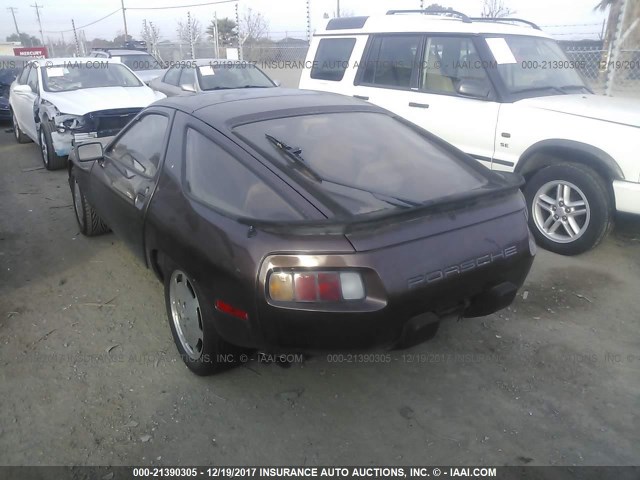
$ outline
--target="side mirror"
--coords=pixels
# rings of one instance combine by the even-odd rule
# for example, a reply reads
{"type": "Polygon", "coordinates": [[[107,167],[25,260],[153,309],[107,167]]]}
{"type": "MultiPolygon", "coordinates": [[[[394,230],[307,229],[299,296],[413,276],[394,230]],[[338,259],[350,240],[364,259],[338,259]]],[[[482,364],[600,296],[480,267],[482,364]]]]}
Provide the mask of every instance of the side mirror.
{"type": "Polygon", "coordinates": [[[480,98],[488,98],[491,92],[491,89],[488,83],[485,81],[470,79],[464,79],[459,82],[456,88],[457,92],[461,95],[469,97],[480,98]]]}
{"type": "Polygon", "coordinates": [[[91,142],[89,143],[83,143],[76,146],[76,152],[78,161],[82,162],[86,162],[91,161],[102,159],[104,155],[103,150],[103,145],[99,142],[91,142]]]}
{"type": "Polygon", "coordinates": [[[196,91],[195,86],[190,84],[183,84],[180,86],[183,91],[195,93],[196,91]]]}
{"type": "Polygon", "coordinates": [[[16,85],[13,89],[14,92],[20,94],[33,93],[33,92],[30,86],[25,84],[19,84],[21,85],[16,85]]]}

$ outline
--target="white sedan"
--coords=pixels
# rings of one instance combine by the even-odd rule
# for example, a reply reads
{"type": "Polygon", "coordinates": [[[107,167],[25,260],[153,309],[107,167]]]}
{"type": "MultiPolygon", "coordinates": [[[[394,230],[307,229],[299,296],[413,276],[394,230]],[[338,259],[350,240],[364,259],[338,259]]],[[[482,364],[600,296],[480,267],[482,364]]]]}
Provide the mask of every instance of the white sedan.
{"type": "Polygon", "coordinates": [[[145,107],[157,100],[166,97],[161,93],[155,92],[144,84],[128,67],[114,60],[90,58],[36,59],[27,64],[10,89],[10,104],[15,138],[21,144],[31,140],[40,144],[45,167],[50,170],[64,168],[73,141],[89,138],[98,138],[115,135],[145,107]]]}

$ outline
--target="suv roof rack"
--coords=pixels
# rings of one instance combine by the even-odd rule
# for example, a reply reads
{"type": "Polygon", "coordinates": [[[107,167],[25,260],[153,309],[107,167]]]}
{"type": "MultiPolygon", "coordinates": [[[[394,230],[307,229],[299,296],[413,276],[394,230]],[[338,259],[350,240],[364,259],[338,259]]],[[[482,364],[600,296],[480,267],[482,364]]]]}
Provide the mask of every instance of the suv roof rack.
{"type": "Polygon", "coordinates": [[[469,19],[473,21],[486,22],[504,23],[515,22],[522,23],[528,25],[537,30],[541,30],[541,28],[536,24],[530,21],[518,18],[508,17],[472,17],[469,19]]]}
{"type": "Polygon", "coordinates": [[[465,23],[471,23],[472,21],[468,16],[460,12],[454,10],[442,9],[426,9],[422,10],[418,9],[419,10],[391,10],[387,11],[387,15],[392,15],[408,13],[417,13],[427,15],[448,15],[457,18],[461,20],[465,23]]]}

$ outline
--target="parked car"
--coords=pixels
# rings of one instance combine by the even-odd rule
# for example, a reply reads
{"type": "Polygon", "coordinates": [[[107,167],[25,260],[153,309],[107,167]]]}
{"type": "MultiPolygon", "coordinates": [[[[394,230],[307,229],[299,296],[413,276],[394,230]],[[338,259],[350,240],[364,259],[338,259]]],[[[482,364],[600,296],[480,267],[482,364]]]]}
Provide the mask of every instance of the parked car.
{"type": "Polygon", "coordinates": [[[103,59],[109,58],[121,62],[134,71],[143,82],[148,85],[150,81],[164,74],[166,69],[164,65],[152,55],[146,51],[146,45],[138,49],[130,48],[94,48],[88,56],[103,59]]]}
{"type": "Polygon", "coordinates": [[[161,77],[157,78],[150,83],[151,88],[161,92],[168,96],[198,93],[215,90],[241,88],[269,88],[278,86],[262,70],[250,63],[239,61],[208,59],[198,59],[180,62],[171,68],[161,77]]]}
{"type": "Polygon", "coordinates": [[[143,108],[164,96],[143,84],[129,68],[117,61],[102,59],[97,63],[95,58],[60,59],[34,60],[28,63],[10,89],[10,104],[16,140],[21,144],[31,140],[40,144],[45,167],[50,170],[64,168],[74,139],[111,136],[117,133],[143,108]]]}
{"type": "Polygon", "coordinates": [[[10,86],[14,81],[28,60],[23,57],[13,56],[0,56],[0,121],[11,120],[11,115],[9,101],[9,96],[10,86]]]}
{"type": "Polygon", "coordinates": [[[220,370],[236,347],[257,348],[267,352],[357,349],[415,344],[433,335],[442,317],[486,315],[510,305],[531,267],[536,247],[527,225],[520,175],[494,173],[440,139],[381,108],[345,96],[285,89],[254,89],[167,98],[147,108],[111,142],[87,142],[75,146],[68,175],[80,231],[89,237],[113,229],[164,283],[168,320],[178,349],[189,368],[199,375],[220,370]]]}
{"type": "Polygon", "coordinates": [[[386,16],[339,18],[331,20],[314,35],[306,60],[314,65],[302,73],[299,88],[328,91],[361,98],[388,109],[450,142],[494,170],[518,172],[526,178],[525,194],[528,204],[530,225],[539,244],[552,251],[568,255],[578,254],[596,246],[610,230],[615,211],[640,214],[640,164],[637,153],[640,147],[640,100],[595,96],[555,41],[533,24],[521,20],[473,18],[451,11],[425,15],[402,11],[390,11],[386,16]]]}

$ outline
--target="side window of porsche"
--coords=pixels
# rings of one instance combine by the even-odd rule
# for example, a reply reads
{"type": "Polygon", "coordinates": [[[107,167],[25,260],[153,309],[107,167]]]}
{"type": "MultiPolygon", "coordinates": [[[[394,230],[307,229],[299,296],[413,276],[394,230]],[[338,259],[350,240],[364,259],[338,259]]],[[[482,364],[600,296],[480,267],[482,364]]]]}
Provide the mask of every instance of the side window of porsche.
{"type": "Polygon", "coordinates": [[[299,220],[304,218],[276,192],[259,177],[226,151],[204,135],[190,127],[186,132],[185,147],[185,186],[188,192],[200,201],[223,213],[235,217],[246,217],[264,220],[299,220]]]}
{"type": "Polygon", "coordinates": [[[153,177],[156,173],[164,151],[164,142],[169,121],[168,117],[160,114],[149,114],[142,117],[123,134],[107,153],[110,159],[117,161],[126,167],[147,177],[153,177]]]}

